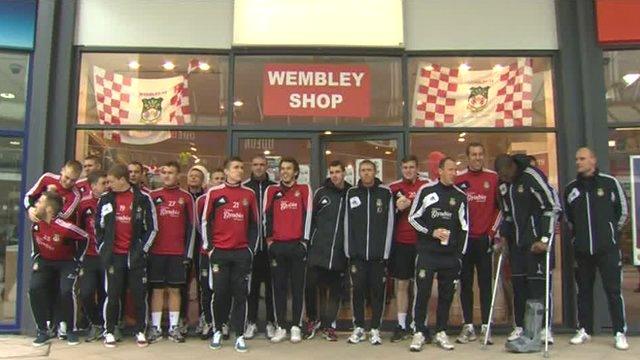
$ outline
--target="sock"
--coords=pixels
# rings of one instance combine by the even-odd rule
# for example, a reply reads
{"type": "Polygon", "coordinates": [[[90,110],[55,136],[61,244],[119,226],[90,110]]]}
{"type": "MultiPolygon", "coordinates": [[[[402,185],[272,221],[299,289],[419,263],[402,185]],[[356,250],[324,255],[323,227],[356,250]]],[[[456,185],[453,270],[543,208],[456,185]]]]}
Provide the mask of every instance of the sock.
{"type": "Polygon", "coordinates": [[[406,323],[407,313],[399,313],[397,314],[398,322],[399,326],[404,329],[406,329],[406,323]]]}
{"type": "Polygon", "coordinates": [[[152,326],[153,326],[159,329],[161,327],[162,313],[163,312],[153,312],[151,313],[152,321],[152,326]]]}
{"type": "Polygon", "coordinates": [[[180,312],[178,311],[171,311],[169,312],[170,328],[172,328],[172,329],[178,326],[180,312]]]}

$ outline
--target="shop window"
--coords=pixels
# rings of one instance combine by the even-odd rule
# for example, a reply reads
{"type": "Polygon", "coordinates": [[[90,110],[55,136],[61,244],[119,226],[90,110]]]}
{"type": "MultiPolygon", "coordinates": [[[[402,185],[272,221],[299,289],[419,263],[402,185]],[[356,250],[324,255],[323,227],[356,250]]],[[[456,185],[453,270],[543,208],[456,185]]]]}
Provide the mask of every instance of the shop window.
{"type": "Polygon", "coordinates": [[[98,156],[102,161],[103,168],[108,168],[115,163],[127,163],[131,161],[137,161],[147,166],[148,174],[148,183],[152,189],[162,184],[159,176],[159,167],[169,161],[178,161],[182,167],[182,175],[181,184],[185,184],[186,170],[194,165],[204,165],[209,171],[222,166],[226,157],[227,137],[225,132],[185,131],[127,131],[79,130],[76,134],[76,158],[80,159],[88,155],[98,156]]]}
{"type": "Polygon", "coordinates": [[[416,127],[555,127],[553,77],[550,58],[534,57],[429,57],[427,58],[410,58],[408,66],[408,80],[410,125],[416,127]]]}
{"type": "Polygon", "coordinates": [[[142,126],[163,125],[187,126],[191,125],[210,126],[224,126],[226,122],[226,114],[228,86],[228,57],[222,56],[195,54],[94,53],[83,53],[79,79],[77,124],[123,125],[138,125],[142,126]]]}
{"type": "Polygon", "coordinates": [[[270,56],[237,56],[234,69],[234,124],[243,125],[272,125],[295,126],[314,125],[332,127],[346,126],[401,125],[403,112],[401,62],[400,58],[378,57],[270,56]]]}
{"type": "Polygon", "coordinates": [[[4,52],[0,52],[0,129],[11,130],[23,130],[24,126],[26,110],[27,88],[29,58],[27,54],[22,53],[4,52]]]}
{"type": "Polygon", "coordinates": [[[605,97],[606,95],[608,121],[611,125],[628,123],[632,122],[636,123],[640,123],[640,50],[634,50],[630,51],[608,51],[604,52],[604,74],[606,90],[605,97]]]}

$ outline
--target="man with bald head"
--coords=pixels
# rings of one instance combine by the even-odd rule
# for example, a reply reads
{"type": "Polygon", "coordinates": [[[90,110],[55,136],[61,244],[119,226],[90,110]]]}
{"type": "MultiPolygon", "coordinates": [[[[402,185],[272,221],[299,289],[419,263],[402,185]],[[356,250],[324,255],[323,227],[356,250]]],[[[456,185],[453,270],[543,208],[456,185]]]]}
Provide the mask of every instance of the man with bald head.
{"type": "Polygon", "coordinates": [[[564,195],[567,219],[572,233],[576,264],[576,280],[578,288],[578,329],[576,335],[570,340],[571,344],[578,345],[589,341],[593,332],[593,286],[597,269],[601,273],[603,287],[607,297],[615,341],[615,349],[626,351],[629,347],[625,334],[626,330],[624,304],[621,292],[621,280],[622,264],[619,246],[620,232],[627,219],[628,212],[626,196],[620,183],[613,177],[598,170],[596,156],[590,148],[582,147],[576,153],[577,178],[567,185],[564,195]]]}

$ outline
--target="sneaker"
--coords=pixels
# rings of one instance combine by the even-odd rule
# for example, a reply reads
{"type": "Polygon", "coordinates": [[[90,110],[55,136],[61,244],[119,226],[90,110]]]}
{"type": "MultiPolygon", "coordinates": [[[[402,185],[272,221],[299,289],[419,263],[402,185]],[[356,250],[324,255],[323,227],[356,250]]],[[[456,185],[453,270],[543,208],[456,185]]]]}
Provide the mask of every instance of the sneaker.
{"type": "Polygon", "coordinates": [[[252,339],[258,331],[257,326],[255,323],[248,323],[243,335],[244,339],[252,339]]]}
{"type": "Polygon", "coordinates": [[[163,335],[161,329],[155,326],[152,326],[149,331],[148,340],[150,343],[154,343],[162,339],[163,335]]]}
{"type": "Polygon", "coordinates": [[[195,333],[200,334],[202,333],[203,328],[205,324],[205,319],[204,315],[200,315],[198,324],[196,325],[195,329],[195,333]]]}
{"type": "Polygon", "coordinates": [[[447,350],[454,350],[454,345],[450,342],[448,337],[445,331],[441,331],[436,334],[435,341],[442,349],[447,350]]]}
{"type": "Polygon", "coordinates": [[[229,327],[227,324],[223,324],[222,327],[222,334],[223,340],[228,340],[230,338],[229,327]]]}
{"type": "Polygon", "coordinates": [[[316,333],[320,328],[321,324],[319,321],[311,321],[307,323],[305,334],[306,334],[306,339],[311,339],[315,337],[316,333]]]}
{"type": "Polygon", "coordinates": [[[456,342],[461,344],[465,344],[469,342],[475,341],[477,339],[474,328],[473,324],[464,324],[461,331],[460,335],[457,337],[456,342]]]}
{"type": "Polygon", "coordinates": [[[267,328],[265,332],[265,337],[266,335],[267,339],[270,339],[276,335],[276,327],[272,322],[268,322],[267,324],[267,328]]]}
{"type": "Polygon", "coordinates": [[[380,331],[377,329],[371,329],[370,334],[370,343],[373,345],[380,345],[382,344],[382,340],[380,335],[380,331]]]}
{"type": "Polygon", "coordinates": [[[507,339],[507,341],[513,341],[521,337],[524,333],[524,331],[522,327],[515,327],[514,329],[509,335],[507,339]]]}
{"type": "Polygon", "coordinates": [[[405,329],[398,325],[398,326],[395,327],[393,334],[391,338],[391,342],[393,343],[405,340],[408,336],[409,335],[406,329],[405,329]]]}
{"type": "Polygon", "coordinates": [[[576,333],[570,340],[570,344],[574,345],[578,345],[582,344],[591,340],[591,336],[588,334],[584,328],[580,328],[576,333]]]}
{"type": "Polygon", "coordinates": [[[213,334],[213,325],[205,322],[203,325],[200,335],[201,340],[208,340],[213,334]]]}
{"type": "Polygon", "coordinates": [[[209,347],[209,348],[213,350],[217,350],[221,348],[222,332],[220,331],[215,331],[215,332],[212,337],[209,347]]]}
{"type": "Polygon", "coordinates": [[[92,342],[98,340],[103,337],[103,334],[104,330],[102,326],[98,325],[91,325],[88,332],[86,337],[85,342],[92,342]]]}
{"type": "Polygon", "coordinates": [[[481,340],[484,346],[485,337],[487,333],[487,330],[489,333],[487,337],[486,345],[493,345],[492,336],[491,332],[492,331],[488,330],[488,326],[487,324],[483,324],[481,327],[481,340]]]}
{"type": "Polygon", "coordinates": [[[547,336],[547,340],[549,345],[553,345],[554,344],[554,340],[552,331],[550,330],[549,329],[548,334],[546,330],[548,329],[542,329],[540,332],[540,340],[543,345],[545,342],[545,336],[547,336]]]}
{"type": "Polygon", "coordinates": [[[171,341],[178,343],[183,343],[185,342],[185,338],[180,328],[179,327],[175,327],[171,329],[170,329],[168,337],[171,341]]]}
{"type": "Polygon", "coordinates": [[[110,348],[115,348],[117,342],[113,333],[106,333],[104,336],[104,338],[103,343],[105,347],[110,348]]]}
{"type": "Polygon", "coordinates": [[[67,339],[67,344],[71,346],[78,345],[80,342],[79,338],[75,331],[70,331],[72,332],[68,332],[66,337],[67,339]]]}
{"type": "Polygon", "coordinates": [[[243,336],[239,336],[236,340],[234,347],[234,349],[238,352],[243,353],[248,351],[248,349],[243,336]]]}
{"type": "Polygon", "coordinates": [[[284,329],[278,326],[275,330],[273,335],[270,339],[271,342],[274,343],[278,343],[284,340],[287,336],[287,331],[284,329]]]}
{"type": "Polygon", "coordinates": [[[366,339],[366,336],[363,328],[359,327],[356,327],[353,331],[351,335],[348,339],[348,343],[352,344],[356,344],[366,339]]]}
{"type": "Polygon", "coordinates": [[[60,322],[58,327],[57,334],[58,339],[62,340],[66,340],[67,338],[67,327],[66,322],[60,322]]]}
{"type": "Polygon", "coordinates": [[[49,343],[51,338],[49,332],[47,331],[41,331],[39,330],[35,339],[33,340],[32,345],[35,347],[40,347],[45,345],[49,343]]]}
{"type": "Polygon", "coordinates": [[[335,328],[331,327],[330,327],[323,330],[323,335],[326,340],[334,342],[339,340],[338,339],[335,328]]]}
{"type": "Polygon", "coordinates": [[[302,332],[299,326],[292,326],[290,332],[291,333],[290,337],[290,341],[293,343],[299,343],[301,340],[302,342],[302,332]]]}
{"type": "Polygon", "coordinates": [[[136,343],[138,347],[147,347],[149,344],[145,335],[144,332],[138,332],[135,337],[136,339],[136,343]]]}
{"type": "Polygon", "coordinates": [[[116,341],[117,342],[121,342],[123,337],[122,333],[122,329],[120,325],[118,325],[114,328],[114,332],[113,334],[116,341]]]}
{"type": "Polygon", "coordinates": [[[625,334],[618,332],[615,336],[615,348],[619,350],[627,350],[629,349],[629,345],[626,338],[625,334]]]}
{"type": "Polygon", "coordinates": [[[412,352],[418,352],[422,351],[423,346],[425,342],[425,338],[422,332],[415,332],[412,338],[412,341],[408,349],[412,352]]]}
{"type": "Polygon", "coordinates": [[[188,325],[185,319],[181,319],[179,323],[178,330],[183,337],[187,336],[189,331],[188,326],[188,325]]]}

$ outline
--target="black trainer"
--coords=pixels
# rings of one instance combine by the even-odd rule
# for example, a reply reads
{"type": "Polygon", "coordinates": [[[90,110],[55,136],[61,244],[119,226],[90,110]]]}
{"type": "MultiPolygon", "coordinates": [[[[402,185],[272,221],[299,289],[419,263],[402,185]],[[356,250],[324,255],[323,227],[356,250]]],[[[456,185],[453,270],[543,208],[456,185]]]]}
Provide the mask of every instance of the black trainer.
{"type": "Polygon", "coordinates": [[[398,325],[394,330],[393,334],[391,338],[391,342],[399,342],[404,340],[407,339],[409,334],[407,330],[402,328],[398,325]]]}
{"type": "Polygon", "coordinates": [[[42,331],[38,330],[36,338],[33,340],[32,345],[35,347],[39,347],[45,345],[49,342],[51,338],[48,332],[49,331],[42,331]]]}

